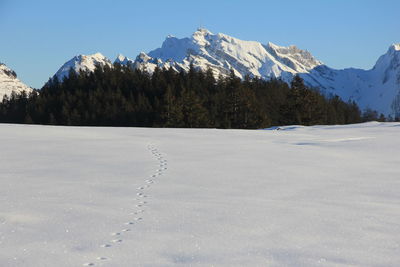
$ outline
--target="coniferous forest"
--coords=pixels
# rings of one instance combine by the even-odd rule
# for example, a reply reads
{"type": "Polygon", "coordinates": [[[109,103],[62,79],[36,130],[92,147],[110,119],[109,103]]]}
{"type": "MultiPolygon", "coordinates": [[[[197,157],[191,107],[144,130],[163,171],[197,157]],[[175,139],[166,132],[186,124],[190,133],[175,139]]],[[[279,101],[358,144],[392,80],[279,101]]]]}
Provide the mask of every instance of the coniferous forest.
{"type": "Polygon", "coordinates": [[[356,123],[368,120],[385,120],[381,115],[380,119],[375,111],[367,110],[363,115],[355,103],[346,103],[338,97],[327,98],[315,90],[306,87],[300,77],[295,76],[290,86],[281,80],[241,79],[235,77],[232,71],[230,76],[215,79],[211,70],[204,72],[195,70],[192,66],[188,72],[177,72],[171,69],[156,69],[151,76],[145,71],[134,69],[117,64],[113,67],[97,67],[94,72],[70,72],[69,76],[62,81],[53,78],[40,90],[27,95],[26,93],[16,94],[4,98],[0,106],[0,122],[60,125],[93,126],[131,126],[146,127],[231,128],[252,129],[263,128],[275,125],[299,124],[303,125],[356,123]]]}

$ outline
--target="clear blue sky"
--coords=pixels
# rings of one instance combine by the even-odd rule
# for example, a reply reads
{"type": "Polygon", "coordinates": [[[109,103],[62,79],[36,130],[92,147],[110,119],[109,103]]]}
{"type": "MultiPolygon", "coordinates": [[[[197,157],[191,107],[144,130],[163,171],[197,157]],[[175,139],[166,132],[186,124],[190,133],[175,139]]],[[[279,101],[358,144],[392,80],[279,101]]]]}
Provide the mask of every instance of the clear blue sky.
{"type": "Polygon", "coordinates": [[[178,37],[187,37],[201,25],[215,33],[222,32],[244,40],[255,40],[264,43],[270,41],[279,45],[287,45],[294,44],[309,51],[320,60],[331,67],[340,68],[350,67],[371,68],[379,56],[386,52],[390,44],[400,42],[400,0],[289,0],[283,1],[253,0],[212,0],[194,1],[162,0],[158,1],[88,0],[0,0],[0,62],[4,62],[16,71],[22,81],[36,88],[40,88],[47,79],[54,74],[63,63],[78,54],[102,53],[113,60],[120,53],[133,58],[141,51],[147,52],[161,45],[168,33],[178,37]]]}

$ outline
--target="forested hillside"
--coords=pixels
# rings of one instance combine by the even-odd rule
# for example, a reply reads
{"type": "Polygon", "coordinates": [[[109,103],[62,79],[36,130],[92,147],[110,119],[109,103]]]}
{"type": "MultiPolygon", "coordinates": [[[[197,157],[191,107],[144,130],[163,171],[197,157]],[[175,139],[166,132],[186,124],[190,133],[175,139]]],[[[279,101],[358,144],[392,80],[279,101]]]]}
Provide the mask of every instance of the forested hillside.
{"type": "MultiPolygon", "coordinates": [[[[116,64],[113,68],[107,67],[97,67],[95,71],[76,73],[72,70],[62,82],[53,77],[39,92],[15,94],[5,98],[0,105],[0,122],[63,125],[164,127],[198,127],[255,129],[277,125],[300,124],[304,125],[327,124],[345,124],[378,119],[377,113],[369,110],[362,115],[356,103],[347,103],[336,97],[328,99],[318,92],[306,87],[300,77],[295,76],[290,86],[281,80],[241,79],[234,76],[233,71],[229,77],[216,79],[211,70],[204,72],[192,68],[187,72],[156,68],[152,75],[140,70],[116,64]]],[[[379,119],[384,120],[383,116],[379,119]]]]}

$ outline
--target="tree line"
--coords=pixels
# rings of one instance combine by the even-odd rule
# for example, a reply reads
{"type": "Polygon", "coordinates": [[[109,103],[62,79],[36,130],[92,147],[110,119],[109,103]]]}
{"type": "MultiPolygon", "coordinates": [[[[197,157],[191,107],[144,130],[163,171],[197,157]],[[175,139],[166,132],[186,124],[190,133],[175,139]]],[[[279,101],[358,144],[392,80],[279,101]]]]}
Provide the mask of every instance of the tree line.
{"type": "Polygon", "coordinates": [[[268,81],[256,78],[246,77],[242,80],[235,76],[233,70],[229,76],[216,79],[210,69],[204,72],[191,67],[188,72],[156,68],[151,75],[145,71],[115,64],[113,68],[99,66],[92,72],[76,72],[71,70],[68,76],[61,81],[54,77],[40,90],[28,94],[24,92],[5,97],[0,105],[0,122],[58,125],[93,126],[126,126],[149,127],[226,128],[255,129],[278,125],[300,124],[304,125],[327,124],[342,124],[357,123],[368,120],[385,120],[382,114],[379,118],[376,112],[369,110],[363,114],[355,102],[344,102],[338,96],[327,98],[317,91],[307,87],[299,76],[295,76],[290,86],[281,80],[273,79],[268,81]]]}

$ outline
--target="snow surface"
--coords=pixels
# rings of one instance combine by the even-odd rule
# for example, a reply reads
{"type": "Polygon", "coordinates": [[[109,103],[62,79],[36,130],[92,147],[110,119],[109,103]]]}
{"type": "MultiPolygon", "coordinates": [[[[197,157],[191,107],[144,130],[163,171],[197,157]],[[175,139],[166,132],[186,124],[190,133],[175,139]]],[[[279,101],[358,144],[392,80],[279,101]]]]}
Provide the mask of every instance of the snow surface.
{"type": "Polygon", "coordinates": [[[32,88],[29,87],[22,82],[18,79],[16,73],[5,65],[5,64],[0,63],[0,101],[3,99],[4,95],[10,96],[13,91],[17,93],[24,91],[28,93],[32,91],[32,88]]]}
{"type": "Polygon", "coordinates": [[[400,123],[367,123],[347,126],[289,126],[255,131],[231,130],[61,127],[40,126],[0,125],[2,148],[0,155],[0,266],[105,266],[368,266],[398,266],[400,259],[400,160],[398,156],[400,123]]]}

